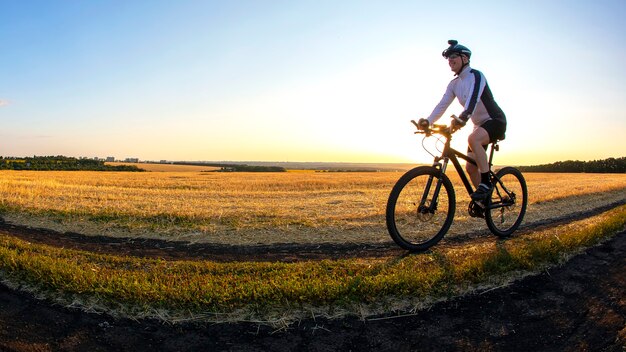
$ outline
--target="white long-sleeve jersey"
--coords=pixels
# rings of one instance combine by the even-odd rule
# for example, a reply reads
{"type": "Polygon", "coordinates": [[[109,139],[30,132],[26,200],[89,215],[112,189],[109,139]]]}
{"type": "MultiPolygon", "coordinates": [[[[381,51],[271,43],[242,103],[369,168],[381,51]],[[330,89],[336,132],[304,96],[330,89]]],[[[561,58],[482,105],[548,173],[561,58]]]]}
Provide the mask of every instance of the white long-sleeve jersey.
{"type": "Polygon", "coordinates": [[[445,112],[455,98],[464,106],[464,110],[459,116],[464,122],[471,118],[474,126],[479,126],[490,119],[495,119],[500,120],[506,123],[506,119],[505,115],[495,101],[491,91],[484,76],[480,71],[470,68],[468,64],[448,85],[445,93],[441,100],[427,119],[431,125],[438,120],[445,112]]]}

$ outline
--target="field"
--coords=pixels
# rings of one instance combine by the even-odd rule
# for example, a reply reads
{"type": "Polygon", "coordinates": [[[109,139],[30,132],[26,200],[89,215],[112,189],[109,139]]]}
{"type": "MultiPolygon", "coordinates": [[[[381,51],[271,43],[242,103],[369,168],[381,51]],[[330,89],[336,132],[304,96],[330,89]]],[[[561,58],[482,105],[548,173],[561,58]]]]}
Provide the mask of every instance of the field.
{"type": "MultiPolygon", "coordinates": [[[[0,203],[5,221],[16,225],[113,238],[149,239],[222,246],[265,246],[270,249],[286,245],[336,246],[333,258],[342,257],[340,249],[349,245],[392,246],[385,227],[384,210],[389,190],[402,173],[387,172],[371,173],[207,173],[187,170],[186,172],[46,172],[0,171],[0,203]]],[[[311,275],[310,285],[320,285],[315,289],[306,285],[282,298],[274,296],[273,288],[262,284],[260,290],[268,290],[260,304],[268,300],[273,305],[282,299],[291,301],[296,294],[300,303],[323,303],[341,301],[352,274],[368,277],[386,267],[392,259],[384,249],[375,255],[370,250],[369,265],[374,265],[373,271],[363,267],[364,261],[318,263],[286,268],[278,264],[258,264],[244,275],[239,266],[206,268],[206,264],[166,264],[173,272],[196,271],[199,276],[168,276],[165,280],[182,280],[187,287],[197,281],[225,287],[234,281],[243,280],[255,286],[253,276],[285,271],[272,279],[298,285],[306,275],[311,275]],[[325,266],[343,273],[336,282],[323,272],[325,266]],[[222,274],[205,274],[207,270],[222,274]]],[[[530,197],[525,226],[530,227],[550,223],[558,219],[576,218],[576,214],[592,209],[623,204],[626,199],[626,175],[588,174],[530,174],[526,175],[530,197]]],[[[166,270],[159,265],[114,257],[104,259],[81,253],[67,254],[67,250],[37,249],[51,252],[41,257],[56,260],[63,267],[71,266],[60,258],[84,258],[78,261],[113,270],[103,276],[83,277],[78,268],[62,275],[76,275],[85,287],[58,287],[60,291],[89,290],[107,277],[129,277],[121,281],[136,282],[138,272],[116,269],[128,265],[147,266],[157,271],[166,270]]],[[[222,305],[233,308],[244,306],[251,296],[227,291],[203,301],[192,292],[164,293],[162,308],[173,302],[176,308],[217,309],[222,305]]],[[[464,206],[470,200],[462,188],[457,187],[457,212],[454,223],[440,248],[445,249],[447,244],[466,243],[468,234],[487,233],[484,221],[469,217],[464,206]]],[[[433,258],[408,258],[371,287],[363,295],[409,294],[413,289],[431,291],[422,287],[439,274],[440,266],[434,266],[431,271],[424,271],[419,285],[411,289],[388,289],[396,284],[404,285],[409,278],[394,277],[395,283],[381,283],[403,271],[402,266],[424,265],[433,258]]],[[[478,261],[485,246],[492,246],[492,242],[471,244],[462,246],[454,256],[478,261]]],[[[148,275],[144,287],[140,286],[128,298],[123,293],[119,298],[141,304],[142,299],[132,296],[155,288],[150,285],[156,280],[148,275]]],[[[222,292],[202,285],[198,290],[222,292]]],[[[459,186],[458,178],[452,173],[453,182],[459,186]]],[[[616,215],[619,223],[622,215],[616,215]]]]}
{"type": "MultiPolygon", "coordinates": [[[[0,275],[4,283],[66,305],[133,318],[155,318],[169,322],[192,321],[225,322],[256,321],[280,326],[307,317],[367,317],[418,311],[440,300],[478,290],[489,290],[554,265],[624,229],[626,219],[626,174],[525,174],[531,201],[522,227],[512,239],[498,240],[490,235],[483,220],[468,217],[465,206],[470,198],[457,186],[457,210],[454,225],[441,243],[425,254],[409,256],[392,243],[385,229],[384,210],[389,191],[401,174],[396,172],[334,173],[298,172],[278,173],[214,173],[180,169],[175,172],[52,172],[0,171],[0,207],[5,224],[0,224],[0,275]]],[[[450,174],[455,185],[461,184],[454,173],[450,174]]]]}
{"type": "MultiPolygon", "coordinates": [[[[401,174],[392,172],[368,173],[213,173],[191,172],[109,173],[91,172],[28,172],[0,171],[0,203],[6,219],[15,223],[94,235],[153,238],[227,244],[318,243],[376,243],[389,241],[384,224],[384,210],[389,191],[401,174]]],[[[530,174],[526,175],[531,200],[525,223],[544,221],[559,215],[594,208],[598,205],[623,200],[626,187],[626,175],[586,174],[530,174]]],[[[483,221],[470,218],[465,210],[469,198],[454,173],[450,173],[457,192],[457,215],[448,237],[485,229],[483,221]]]]}

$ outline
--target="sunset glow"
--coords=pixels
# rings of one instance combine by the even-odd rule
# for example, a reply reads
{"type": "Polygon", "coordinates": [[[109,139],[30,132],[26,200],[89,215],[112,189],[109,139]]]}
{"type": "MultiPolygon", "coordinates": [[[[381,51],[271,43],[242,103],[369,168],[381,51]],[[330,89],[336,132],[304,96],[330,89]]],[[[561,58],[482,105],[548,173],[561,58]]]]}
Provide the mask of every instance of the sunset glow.
{"type": "MultiPolygon", "coordinates": [[[[572,159],[587,160],[624,156],[626,149],[626,121],[623,104],[626,93],[626,66],[618,62],[626,51],[621,43],[626,32],[626,2],[603,0],[593,2],[545,1],[456,2],[376,1],[263,1],[188,1],[80,1],[3,1],[0,13],[0,31],[4,48],[0,60],[0,117],[3,121],[1,156],[53,155],[180,160],[400,162],[426,162],[430,159],[409,121],[430,115],[453,75],[441,54],[448,39],[457,39],[473,51],[471,66],[484,72],[497,101],[507,115],[509,126],[497,163],[524,165],[572,159]]],[[[453,141],[463,151],[468,131],[462,131],[453,141]]],[[[463,111],[455,101],[445,116],[463,111]]]]}

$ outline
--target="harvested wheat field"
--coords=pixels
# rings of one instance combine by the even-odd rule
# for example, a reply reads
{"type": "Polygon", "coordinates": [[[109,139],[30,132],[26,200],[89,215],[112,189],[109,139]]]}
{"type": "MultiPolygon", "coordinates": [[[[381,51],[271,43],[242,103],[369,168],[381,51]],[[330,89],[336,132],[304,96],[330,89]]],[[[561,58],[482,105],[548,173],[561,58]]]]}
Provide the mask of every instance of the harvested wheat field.
{"type": "Polygon", "coordinates": [[[623,340],[623,298],[616,294],[623,285],[624,258],[607,254],[602,264],[584,262],[563,277],[587,270],[583,279],[571,282],[564,278],[551,294],[571,310],[587,304],[588,294],[607,293],[606,303],[582,316],[558,316],[595,331],[583,332],[551,327],[555,301],[542,297],[532,298],[537,306],[529,307],[524,294],[550,284],[523,278],[542,272],[553,272],[576,254],[607,240],[615,254],[623,252],[623,231],[626,220],[626,175],[592,174],[525,174],[529,192],[529,205],[523,225],[509,240],[492,237],[482,219],[470,218],[464,205],[470,201],[453,173],[457,196],[455,223],[441,242],[426,253],[410,255],[396,247],[386,232],[384,214],[388,194],[401,172],[355,173],[58,172],[1,171],[0,194],[3,222],[0,226],[0,274],[5,285],[24,294],[4,288],[0,298],[28,312],[44,302],[30,301],[30,295],[64,306],[44,311],[53,319],[78,321],[44,338],[46,321],[34,321],[16,310],[0,313],[0,340],[28,331],[27,338],[0,343],[0,347],[11,350],[41,350],[38,339],[52,350],[113,349],[129,345],[135,350],[149,350],[157,346],[167,350],[195,350],[212,345],[215,349],[247,349],[244,340],[261,349],[325,349],[314,333],[333,339],[333,349],[356,345],[365,337],[354,333],[356,329],[368,335],[363,349],[398,350],[404,326],[411,326],[410,346],[420,347],[420,336],[445,349],[492,350],[514,346],[508,342],[512,337],[521,351],[549,344],[555,348],[581,349],[582,344],[612,339],[606,346],[619,346],[623,340]],[[243,334],[255,334],[268,344],[262,347],[255,338],[233,341],[243,334]],[[471,307],[494,305],[500,310],[481,313],[471,307]],[[191,341],[190,335],[233,343],[191,341]],[[102,330],[99,340],[78,332],[83,326],[92,336],[102,330]],[[95,321],[83,311],[106,313],[95,321]],[[599,314],[605,315],[601,323],[587,324],[599,314]],[[545,334],[536,344],[529,339],[540,332],[545,334]],[[568,335],[571,339],[560,344],[554,337],[568,335]],[[383,335],[363,327],[374,324],[383,335]],[[205,324],[228,323],[209,330],[205,324]],[[450,337],[447,328],[464,332],[450,337]],[[287,345],[278,338],[300,340],[287,345]],[[585,289],[584,282],[594,282],[594,288],[585,289]],[[611,275],[603,282],[598,271],[611,275]],[[421,324],[440,326],[426,331],[421,324]],[[501,321],[490,314],[507,314],[501,321]],[[6,323],[24,320],[26,325],[6,323]],[[177,330],[186,338],[174,338],[177,330]],[[521,294],[519,301],[507,298],[521,294]],[[174,324],[171,331],[162,324],[174,324]]]}
{"type": "MultiPolygon", "coordinates": [[[[401,174],[392,172],[370,173],[202,173],[180,172],[139,173],[65,172],[28,172],[2,171],[0,175],[0,196],[5,219],[13,223],[92,235],[154,238],[195,242],[231,244],[314,243],[375,243],[388,241],[384,220],[385,205],[390,190],[401,174]]],[[[626,175],[586,174],[540,174],[530,173],[526,175],[529,192],[529,209],[524,221],[528,224],[624,200],[626,191],[626,175]]],[[[457,210],[455,220],[447,238],[472,230],[485,230],[484,221],[470,218],[465,210],[469,198],[455,174],[450,173],[457,195],[457,210]]]]}

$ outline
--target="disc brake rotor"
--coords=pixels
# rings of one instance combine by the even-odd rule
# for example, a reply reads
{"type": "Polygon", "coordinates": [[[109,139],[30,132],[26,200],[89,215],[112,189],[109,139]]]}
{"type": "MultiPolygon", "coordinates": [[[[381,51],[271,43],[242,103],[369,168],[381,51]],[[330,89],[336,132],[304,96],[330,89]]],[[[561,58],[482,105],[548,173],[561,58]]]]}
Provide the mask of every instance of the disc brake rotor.
{"type": "Polygon", "coordinates": [[[430,201],[428,201],[423,205],[419,206],[417,209],[417,217],[420,221],[425,222],[430,221],[434,216],[434,212],[431,212],[429,208],[430,206],[430,201]]]}

